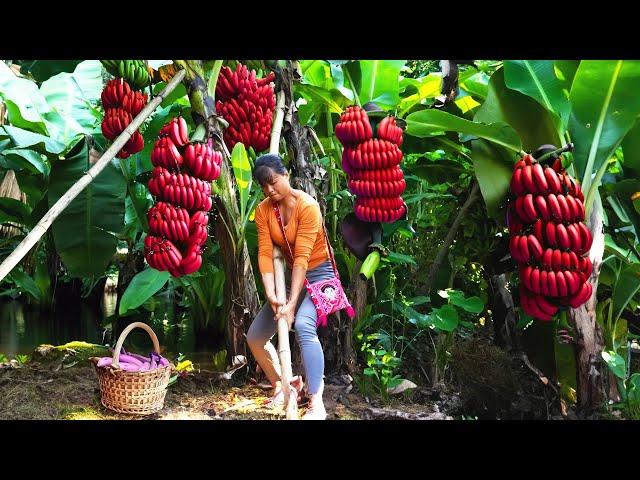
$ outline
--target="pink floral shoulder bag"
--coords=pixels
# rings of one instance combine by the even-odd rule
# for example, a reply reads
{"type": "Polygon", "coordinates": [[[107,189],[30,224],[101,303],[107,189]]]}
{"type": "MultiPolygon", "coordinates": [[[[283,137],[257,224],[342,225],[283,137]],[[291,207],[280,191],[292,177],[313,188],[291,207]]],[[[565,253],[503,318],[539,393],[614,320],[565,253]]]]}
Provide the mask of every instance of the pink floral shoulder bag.
{"type": "MultiPolygon", "coordinates": [[[[317,317],[316,326],[326,326],[328,315],[340,310],[344,309],[351,320],[355,315],[355,311],[349,302],[342,286],[337,268],[335,262],[333,250],[330,244],[324,223],[322,221],[324,234],[335,276],[334,278],[311,283],[305,278],[305,287],[313,302],[317,312],[317,317]]],[[[294,257],[290,244],[287,239],[280,213],[278,205],[274,204],[273,208],[291,257],[293,261],[294,257]]]]}

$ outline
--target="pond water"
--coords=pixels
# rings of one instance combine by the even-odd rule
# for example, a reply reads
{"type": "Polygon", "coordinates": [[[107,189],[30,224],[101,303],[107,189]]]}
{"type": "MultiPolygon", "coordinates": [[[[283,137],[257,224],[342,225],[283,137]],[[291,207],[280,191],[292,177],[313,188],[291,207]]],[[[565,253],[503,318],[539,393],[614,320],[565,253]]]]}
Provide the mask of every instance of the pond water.
{"type": "MultiPolygon", "coordinates": [[[[39,344],[48,344],[59,345],[76,340],[105,345],[110,344],[112,323],[108,318],[114,313],[116,298],[115,293],[105,293],[98,312],[81,301],[65,303],[63,308],[43,312],[36,306],[30,305],[18,300],[0,299],[0,353],[12,358],[17,354],[30,354],[39,344]]],[[[150,325],[158,337],[163,355],[173,360],[179,352],[202,368],[209,370],[212,366],[212,357],[220,347],[219,341],[204,333],[194,331],[194,322],[186,312],[176,315],[174,306],[167,299],[150,312],[131,316],[121,319],[120,331],[128,324],[134,321],[141,321],[150,325]]],[[[127,337],[124,344],[126,349],[145,354],[151,350],[152,343],[148,334],[141,329],[134,329],[127,337]]]]}

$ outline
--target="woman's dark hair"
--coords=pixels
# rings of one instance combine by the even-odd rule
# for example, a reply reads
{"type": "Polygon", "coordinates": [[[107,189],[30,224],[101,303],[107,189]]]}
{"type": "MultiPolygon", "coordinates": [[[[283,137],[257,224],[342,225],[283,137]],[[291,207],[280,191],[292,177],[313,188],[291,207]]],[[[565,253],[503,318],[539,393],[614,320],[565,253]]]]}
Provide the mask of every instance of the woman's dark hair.
{"type": "Polygon", "coordinates": [[[257,182],[262,186],[273,181],[273,173],[284,175],[287,171],[280,156],[276,154],[266,154],[259,157],[256,161],[254,166],[253,177],[256,182],[257,182]]]}

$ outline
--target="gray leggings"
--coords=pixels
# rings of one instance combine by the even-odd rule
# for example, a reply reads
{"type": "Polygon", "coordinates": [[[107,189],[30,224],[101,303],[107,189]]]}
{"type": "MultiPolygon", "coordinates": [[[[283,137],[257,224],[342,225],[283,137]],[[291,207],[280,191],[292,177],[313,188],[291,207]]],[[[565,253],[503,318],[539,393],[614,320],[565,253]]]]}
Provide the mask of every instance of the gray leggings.
{"type": "MultiPolygon", "coordinates": [[[[308,394],[314,394],[318,392],[322,385],[324,370],[324,354],[318,338],[316,329],[317,313],[314,305],[308,293],[304,292],[304,297],[301,293],[295,316],[294,327],[296,338],[300,347],[307,385],[308,394]]],[[[251,325],[247,334],[247,341],[254,356],[270,381],[274,383],[280,379],[281,371],[277,353],[273,345],[270,341],[277,331],[277,324],[274,320],[274,314],[270,304],[266,303],[259,312],[251,325]]],[[[306,277],[310,283],[332,278],[335,276],[331,262],[328,260],[312,270],[307,270],[306,277]]],[[[287,293],[287,297],[290,291],[291,273],[288,269],[285,274],[287,293]]]]}

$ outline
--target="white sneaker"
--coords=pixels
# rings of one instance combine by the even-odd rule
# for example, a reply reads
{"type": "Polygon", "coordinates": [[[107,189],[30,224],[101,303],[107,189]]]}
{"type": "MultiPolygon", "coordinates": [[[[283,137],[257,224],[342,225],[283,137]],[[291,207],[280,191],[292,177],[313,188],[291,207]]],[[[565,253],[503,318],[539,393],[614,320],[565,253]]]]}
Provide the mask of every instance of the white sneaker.
{"type": "Polygon", "coordinates": [[[276,394],[269,398],[265,405],[268,408],[279,408],[283,406],[284,404],[284,393],[282,389],[279,389],[276,394]]]}
{"type": "Polygon", "coordinates": [[[325,407],[323,403],[321,394],[317,394],[312,396],[308,406],[305,413],[301,419],[304,420],[326,420],[327,414],[325,407]]]}
{"type": "MultiPolygon", "coordinates": [[[[278,408],[284,406],[284,392],[280,387],[275,394],[265,403],[268,408],[278,408]]],[[[295,393],[297,395],[297,399],[300,399],[301,392],[304,385],[300,376],[294,376],[290,383],[291,387],[291,393],[295,393]]]]}
{"type": "Polygon", "coordinates": [[[306,413],[302,416],[301,420],[326,420],[327,416],[326,410],[325,410],[324,406],[316,408],[312,406],[307,409],[306,413]]]}

